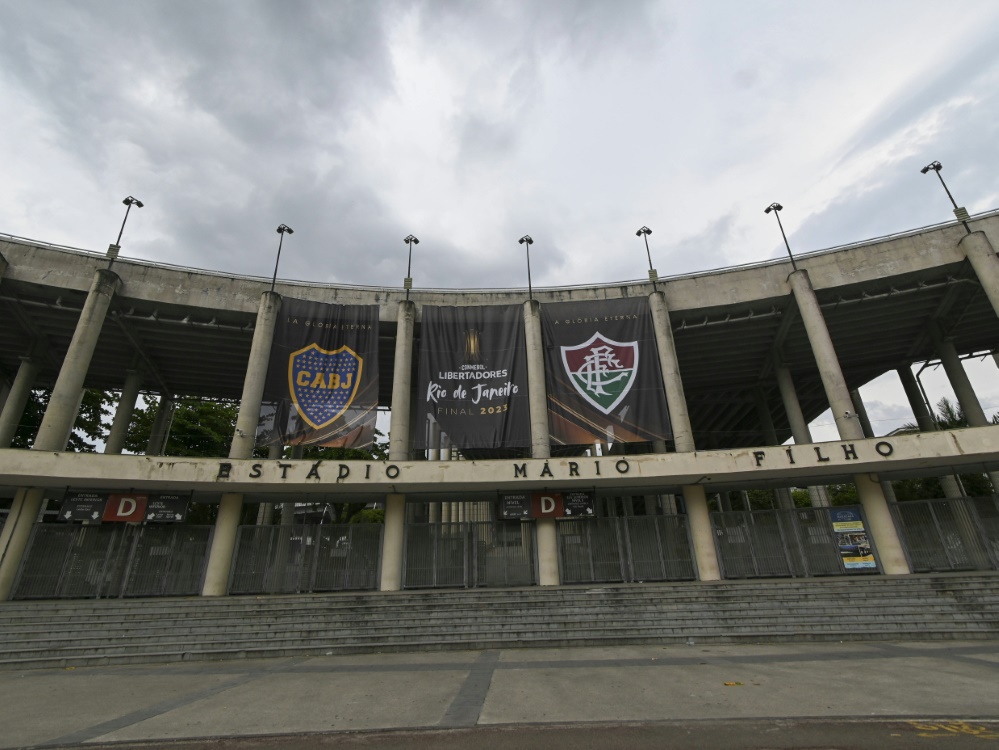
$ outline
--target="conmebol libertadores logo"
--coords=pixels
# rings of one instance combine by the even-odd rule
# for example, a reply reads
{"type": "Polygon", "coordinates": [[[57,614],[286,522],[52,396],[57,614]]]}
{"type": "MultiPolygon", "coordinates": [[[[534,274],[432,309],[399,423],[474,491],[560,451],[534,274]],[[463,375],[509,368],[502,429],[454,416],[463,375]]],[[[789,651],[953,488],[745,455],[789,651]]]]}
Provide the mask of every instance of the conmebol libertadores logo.
{"type": "Polygon", "coordinates": [[[597,331],[584,343],[570,347],[560,347],[563,365],[575,389],[586,401],[605,414],[609,414],[628,394],[635,380],[638,364],[639,350],[637,341],[625,343],[610,340],[597,331]]]}

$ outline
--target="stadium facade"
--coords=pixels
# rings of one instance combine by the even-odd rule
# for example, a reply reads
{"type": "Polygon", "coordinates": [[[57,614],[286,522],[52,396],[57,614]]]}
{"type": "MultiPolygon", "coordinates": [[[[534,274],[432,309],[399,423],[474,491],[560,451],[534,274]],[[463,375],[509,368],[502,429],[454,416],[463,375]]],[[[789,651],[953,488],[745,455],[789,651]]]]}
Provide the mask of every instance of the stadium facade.
{"type": "Polygon", "coordinates": [[[920,570],[999,569],[999,509],[994,496],[967,498],[959,474],[999,475],[999,428],[988,421],[964,370],[961,357],[999,352],[999,211],[927,228],[781,261],[642,282],[524,290],[427,290],[279,282],[121,259],[12,237],[0,238],[0,287],[5,323],[0,332],[0,444],[9,447],[33,388],[52,391],[31,450],[0,449],[0,492],[10,506],[0,537],[0,598],[151,595],[529,585],[774,576],[905,574],[920,570]],[[228,455],[194,458],[162,456],[172,405],[184,397],[239,400],[239,414],[228,455]],[[898,373],[921,433],[874,436],[857,389],[890,370],[898,373]],[[86,387],[118,393],[117,411],[102,455],[65,451],[86,387]],[[938,432],[911,369],[914,362],[941,361],[971,427],[938,432]],[[371,441],[377,408],[392,410],[387,460],[305,458],[313,447],[363,447],[371,441]],[[160,413],[145,455],[121,453],[139,395],[160,399],[160,413]],[[897,503],[891,480],[939,476],[942,498],[897,503]],[[384,507],[384,524],[341,524],[334,510],[346,503],[384,507]],[[840,440],[813,444],[807,423],[830,407],[840,440]],[[191,503],[219,505],[214,526],[181,523],[191,503]],[[830,508],[826,485],[855,484],[858,505],[830,508]],[[767,489],[773,508],[749,507],[747,492],[767,489]],[[790,489],[808,487],[811,507],[795,507],[790,489]],[[282,524],[270,524],[273,507],[282,506],[282,524]]]}

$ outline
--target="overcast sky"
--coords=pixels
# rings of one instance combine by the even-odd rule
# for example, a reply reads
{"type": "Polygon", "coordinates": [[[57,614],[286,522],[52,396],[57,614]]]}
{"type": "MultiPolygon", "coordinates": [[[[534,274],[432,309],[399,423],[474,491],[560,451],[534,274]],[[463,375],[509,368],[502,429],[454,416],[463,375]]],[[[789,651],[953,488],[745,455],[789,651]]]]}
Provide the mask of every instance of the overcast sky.
{"type": "Polygon", "coordinates": [[[406,268],[406,234],[419,236],[412,269],[415,287],[526,287],[522,234],[531,233],[534,285],[593,284],[644,277],[647,258],[634,230],[648,224],[653,260],[662,276],[778,257],[784,252],[775,222],[762,208],[778,200],[793,249],[819,249],[951,219],[950,207],[936,179],[918,170],[936,158],[958,200],[973,213],[999,206],[999,2],[841,1],[830,2],[444,1],[274,2],[182,0],[115,2],[0,0],[0,232],[102,252],[116,236],[129,193],[147,204],[128,218],[122,255],[242,274],[271,275],[280,222],[296,230],[284,243],[281,277],[376,285],[400,284],[406,268]]]}

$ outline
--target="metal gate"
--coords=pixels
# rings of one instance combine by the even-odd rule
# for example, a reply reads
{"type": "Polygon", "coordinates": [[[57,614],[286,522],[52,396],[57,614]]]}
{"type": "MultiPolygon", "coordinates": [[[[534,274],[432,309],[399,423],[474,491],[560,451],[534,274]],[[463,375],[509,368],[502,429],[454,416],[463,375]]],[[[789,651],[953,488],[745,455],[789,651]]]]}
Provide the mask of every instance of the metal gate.
{"type": "Polygon", "coordinates": [[[577,519],[560,519],[557,523],[560,574],[562,583],[629,582],[675,580],[691,580],[696,577],[686,516],[668,515],[577,519]]]}
{"type": "Polygon", "coordinates": [[[999,500],[994,496],[974,498],[959,498],[905,501],[891,505],[892,511],[901,531],[913,572],[999,569],[999,500]]]}
{"type": "Polygon", "coordinates": [[[13,599],[100,598],[139,596],[171,596],[194,595],[200,592],[213,527],[181,525],[146,526],[117,524],[84,526],[76,525],[35,524],[14,588],[13,599]]]}
{"type": "Polygon", "coordinates": [[[431,523],[410,523],[406,526],[404,588],[417,588],[530,586],[537,583],[533,524],[519,521],[491,521],[485,522],[431,523]]]}
{"type": "Polygon", "coordinates": [[[719,512],[710,514],[723,578],[778,577],[801,577],[845,574],[846,572],[833,530],[828,508],[802,508],[790,510],[764,510],[719,512]]]}
{"type": "Polygon", "coordinates": [[[377,588],[379,577],[383,524],[344,524],[340,525],[289,525],[243,526],[239,528],[228,590],[230,594],[297,593],[348,590],[368,590],[377,588]]]}

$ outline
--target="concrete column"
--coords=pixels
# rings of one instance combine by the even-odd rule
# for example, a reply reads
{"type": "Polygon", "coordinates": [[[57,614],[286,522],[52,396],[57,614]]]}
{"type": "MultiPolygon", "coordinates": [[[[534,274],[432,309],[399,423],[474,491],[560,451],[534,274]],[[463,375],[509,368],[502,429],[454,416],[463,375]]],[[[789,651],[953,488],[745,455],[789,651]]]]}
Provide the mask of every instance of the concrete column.
{"type": "MultiPolygon", "coordinates": [[[[967,421],[970,427],[982,427],[992,424],[984,412],[953,344],[949,339],[945,339],[935,324],[932,329],[934,343],[948,378],[967,421]]],[[[994,491],[999,491],[999,472],[988,472],[994,491]]]]}
{"type": "MultiPolygon", "coordinates": [[[[795,444],[807,444],[812,442],[810,430],[801,410],[790,371],[778,363],[775,367],[775,373],[784,407],[792,433],[795,444]]],[[[811,507],[830,507],[830,501],[827,490],[824,486],[808,486],[811,507]]]]}
{"type": "MultiPolygon", "coordinates": [[[[550,458],[550,442],[542,331],[540,313],[540,304],[535,299],[524,302],[524,314],[529,402],[531,424],[532,458],[550,458]]],[[[540,518],[535,520],[540,586],[560,584],[556,520],[552,518],[540,518]]]]}
{"type": "Polygon", "coordinates": [[[11,383],[6,380],[0,383],[0,414],[1,414],[11,390],[11,383]]]}
{"type": "MultiPolygon", "coordinates": [[[[754,396],[764,438],[767,444],[775,446],[779,444],[769,405],[762,388],[755,388],[754,396]]],[[[774,489],[777,507],[785,510],[789,510],[795,507],[790,489],[786,487],[779,487],[774,489]]]]}
{"type": "Polygon", "coordinates": [[[164,455],[165,453],[176,405],[172,397],[168,394],[161,394],[155,419],[151,427],[150,434],[147,444],[145,454],[152,456],[164,455]]]}
{"type": "MultiPolygon", "coordinates": [[[[111,299],[121,286],[121,280],[117,275],[107,269],[99,269],[96,273],[55,384],[32,448],[49,452],[65,450],[68,433],[77,417],[79,398],[111,299]]],[[[6,548],[0,551],[0,601],[8,599],[29,538],[32,526],[42,506],[45,491],[35,488],[26,491],[17,513],[9,515],[6,524],[11,525],[6,548]]]]}
{"type": "MultiPolygon", "coordinates": [[[[794,295],[838,430],[841,440],[864,440],[864,433],[856,414],[837,356],[816,296],[810,282],[807,271],[799,270],[789,275],[789,282],[794,295]]],[[[853,476],[870,528],[871,535],[877,546],[883,570],[888,574],[906,574],[911,572],[896,528],[879,481],[866,474],[853,476]]]]}
{"type": "Polygon", "coordinates": [[[131,369],[126,371],[126,377],[105,446],[104,453],[109,454],[121,454],[123,449],[141,386],[141,373],[137,370],[131,369]]]}
{"type": "MultiPolygon", "coordinates": [[[[413,346],[413,335],[416,311],[415,306],[411,301],[400,301],[398,309],[390,424],[389,459],[397,462],[410,459],[410,422],[411,408],[415,402],[411,398],[411,381],[413,346]]],[[[405,495],[393,493],[386,496],[380,584],[379,589],[383,591],[401,590],[403,575],[403,554],[405,523],[405,495]]]]}
{"type": "MultiPolygon", "coordinates": [[[[256,525],[273,525],[273,503],[262,503],[259,505],[256,525]]],[[[268,460],[279,460],[283,455],[284,446],[280,444],[275,444],[268,447],[268,460]]]]}
{"type": "MultiPolygon", "coordinates": [[[[929,432],[938,430],[938,425],[929,410],[915,376],[909,367],[901,367],[896,370],[899,377],[920,431],[929,432]]],[[[945,496],[949,498],[958,498],[964,496],[960,482],[954,475],[943,475],[938,478],[945,496]]]]}
{"type": "MultiPolygon", "coordinates": [[[[695,444],[684,392],[665,293],[658,290],[649,297],[654,329],[673,435],[675,450],[679,453],[696,451],[695,444]]],[[[720,569],[704,487],[700,485],[690,485],[682,487],[699,580],[720,580],[720,569]]]]}
{"type": "MultiPolygon", "coordinates": [[[[861,395],[858,388],[850,390],[851,398],[860,421],[865,437],[872,438],[876,436],[861,395]]],[[[898,501],[890,482],[882,480],[880,484],[886,499],[889,503],[894,503],[898,501]]]]}
{"type": "Polygon", "coordinates": [[[999,259],[985,234],[981,230],[965,235],[958,245],[968,259],[975,273],[995,312],[999,316],[999,259]]]}
{"type": "Polygon", "coordinates": [[[15,436],[39,370],[39,363],[35,357],[22,357],[21,362],[0,417],[0,447],[5,448],[10,446],[15,436]]]}
{"type": "Polygon", "coordinates": [[[68,445],[71,437],[82,406],[82,401],[85,395],[85,389],[81,388],[77,395],[75,406],[71,410],[72,415],[70,423],[66,430],[64,438],[62,442],[64,447],[68,445]]]}
{"type": "MultiPolygon", "coordinates": [[[[229,454],[229,458],[246,459],[252,456],[269,358],[277,317],[281,304],[281,296],[268,290],[261,297],[244,380],[244,384],[236,426],[229,454]]],[[[242,493],[224,493],[221,498],[206,570],[205,580],[202,591],[203,596],[220,596],[225,595],[243,502],[242,493]]]]}
{"type": "Polygon", "coordinates": [[[429,461],[441,461],[441,428],[438,422],[433,422],[430,426],[430,447],[427,457],[429,461]]]}

